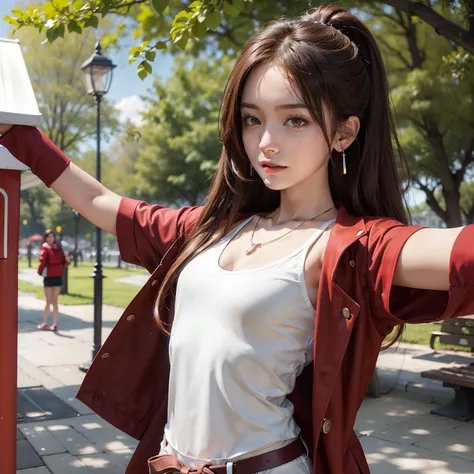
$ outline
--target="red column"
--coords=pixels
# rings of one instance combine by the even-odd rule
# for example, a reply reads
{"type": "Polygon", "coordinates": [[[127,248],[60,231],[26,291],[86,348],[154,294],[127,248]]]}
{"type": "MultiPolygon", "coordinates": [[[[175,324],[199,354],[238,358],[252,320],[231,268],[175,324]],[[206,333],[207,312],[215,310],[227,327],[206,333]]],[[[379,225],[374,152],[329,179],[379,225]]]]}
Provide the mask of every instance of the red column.
{"type": "Polygon", "coordinates": [[[16,424],[17,402],[17,339],[18,317],[18,251],[20,207],[20,191],[21,171],[0,169],[0,456],[2,467],[2,474],[16,474],[16,424]]]}

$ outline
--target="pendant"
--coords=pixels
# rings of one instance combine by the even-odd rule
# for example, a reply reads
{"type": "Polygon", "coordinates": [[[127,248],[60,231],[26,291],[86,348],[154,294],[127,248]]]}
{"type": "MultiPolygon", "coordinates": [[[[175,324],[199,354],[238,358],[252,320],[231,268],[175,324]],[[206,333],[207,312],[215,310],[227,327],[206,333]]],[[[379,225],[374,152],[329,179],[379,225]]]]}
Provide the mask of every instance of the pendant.
{"type": "Polygon", "coordinates": [[[255,243],[253,244],[252,244],[245,250],[245,254],[248,255],[250,255],[255,252],[258,248],[262,246],[262,244],[260,243],[255,243]]]}

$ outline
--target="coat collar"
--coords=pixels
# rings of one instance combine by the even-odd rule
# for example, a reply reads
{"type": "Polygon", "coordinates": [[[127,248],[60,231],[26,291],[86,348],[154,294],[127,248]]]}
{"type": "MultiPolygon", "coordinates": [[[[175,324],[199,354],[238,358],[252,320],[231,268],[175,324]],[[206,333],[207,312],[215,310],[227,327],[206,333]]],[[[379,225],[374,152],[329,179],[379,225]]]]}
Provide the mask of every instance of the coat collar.
{"type": "Polygon", "coordinates": [[[334,282],[335,272],[340,258],[347,248],[367,234],[366,224],[364,218],[352,215],[342,206],[338,210],[336,222],[331,231],[324,257],[324,266],[329,272],[330,281],[334,282]]]}

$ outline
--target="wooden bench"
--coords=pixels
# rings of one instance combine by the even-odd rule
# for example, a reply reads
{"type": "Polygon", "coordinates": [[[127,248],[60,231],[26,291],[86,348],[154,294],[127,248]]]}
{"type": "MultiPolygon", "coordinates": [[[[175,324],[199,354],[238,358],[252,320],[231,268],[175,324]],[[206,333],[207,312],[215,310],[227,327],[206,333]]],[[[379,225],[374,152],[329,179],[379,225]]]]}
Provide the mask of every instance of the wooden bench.
{"type": "Polygon", "coordinates": [[[436,323],[441,325],[441,330],[431,332],[430,347],[434,350],[435,341],[439,336],[439,342],[447,344],[458,345],[464,347],[470,347],[472,352],[474,352],[474,316],[466,316],[462,317],[449,319],[436,323]]]}
{"type": "Polygon", "coordinates": [[[455,392],[455,397],[453,401],[447,405],[442,407],[433,409],[431,413],[451,418],[462,421],[469,421],[474,419],[474,363],[469,365],[461,366],[444,367],[438,370],[433,370],[421,372],[421,377],[437,380],[443,382],[443,386],[453,388],[455,392]]]}

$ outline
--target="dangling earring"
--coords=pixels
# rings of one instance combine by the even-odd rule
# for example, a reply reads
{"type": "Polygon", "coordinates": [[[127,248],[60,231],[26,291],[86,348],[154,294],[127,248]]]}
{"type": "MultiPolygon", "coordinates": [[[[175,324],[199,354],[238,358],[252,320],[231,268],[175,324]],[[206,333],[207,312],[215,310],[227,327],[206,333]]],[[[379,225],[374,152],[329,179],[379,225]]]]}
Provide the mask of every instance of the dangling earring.
{"type": "Polygon", "coordinates": [[[253,175],[253,167],[254,166],[250,165],[250,176],[252,179],[253,175]]]}
{"type": "Polygon", "coordinates": [[[346,161],[346,157],[345,150],[342,151],[343,167],[343,175],[347,175],[346,161]]]}

